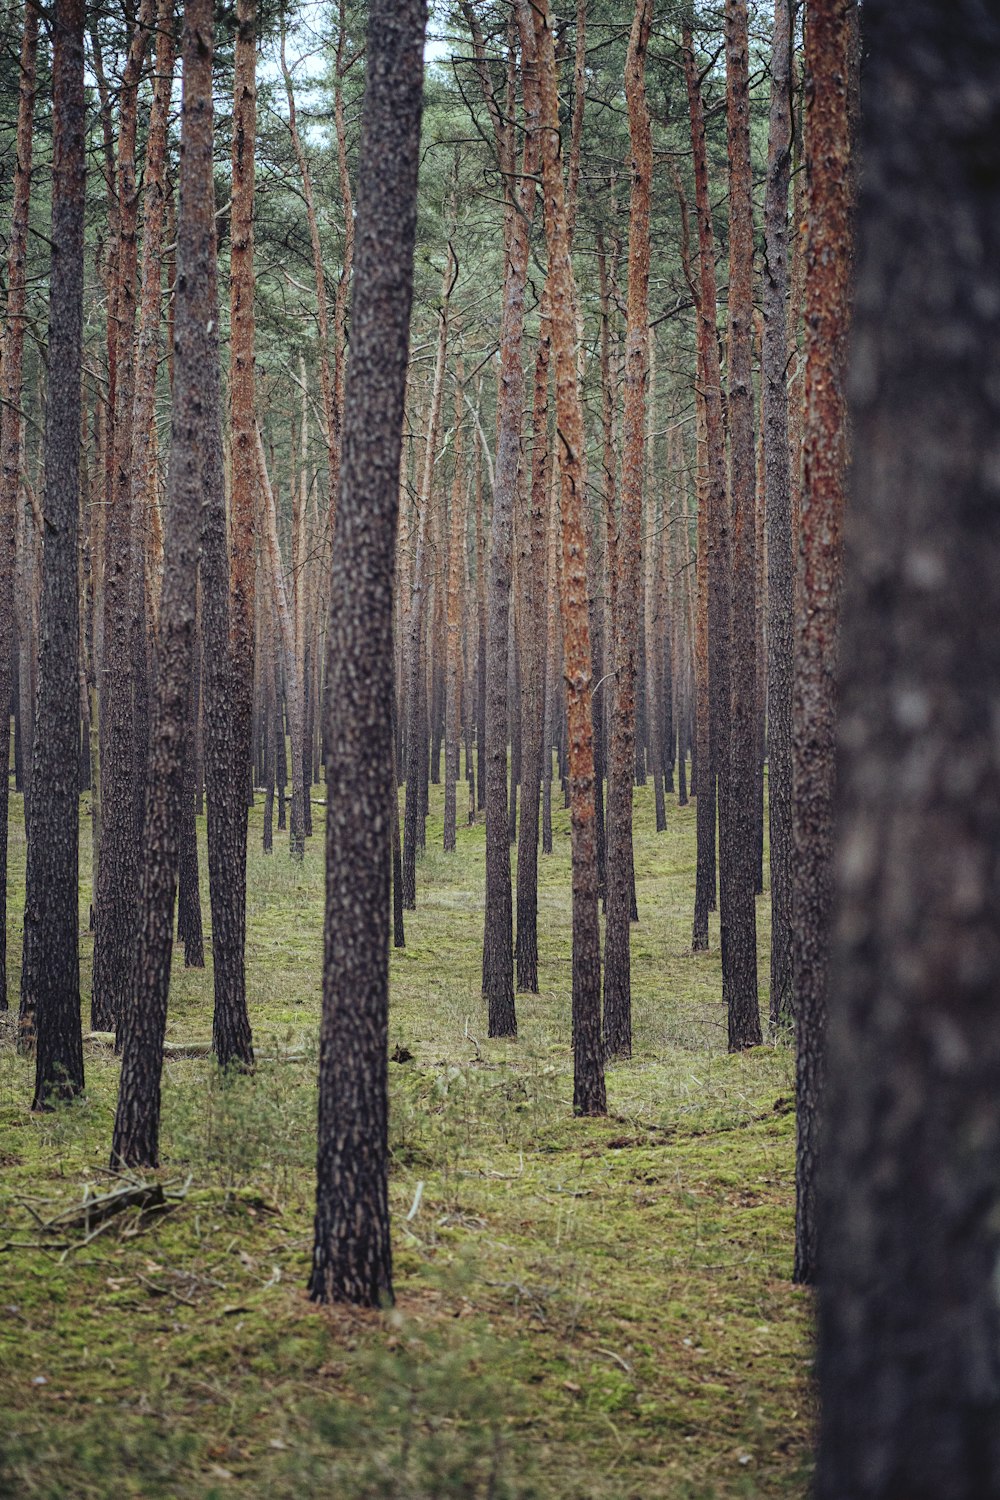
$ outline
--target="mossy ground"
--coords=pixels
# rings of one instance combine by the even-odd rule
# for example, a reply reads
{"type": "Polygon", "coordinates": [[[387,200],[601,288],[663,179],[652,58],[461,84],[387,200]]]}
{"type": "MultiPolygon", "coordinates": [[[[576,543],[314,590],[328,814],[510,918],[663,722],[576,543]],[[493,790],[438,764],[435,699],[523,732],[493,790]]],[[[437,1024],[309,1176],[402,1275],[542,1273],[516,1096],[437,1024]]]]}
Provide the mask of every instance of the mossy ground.
{"type": "MultiPolygon", "coordinates": [[[[440,788],[434,788],[416,914],[408,914],[405,950],[392,955],[391,1041],[414,1055],[391,1069],[396,1308],[383,1314],[317,1310],[304,1297],[311,1241],[323,875],[320,827],[299,868],[281,837],[271,858],[260,853],[260,806],[252,810],[247,986],[260,1065],[255,1076],[221,1086],[207,1060],[178,1058],[165,1068],[162,1180],[188,1185],[184,1201],[157,1218],[126,1212],[86,1246],[80,1229],[49,1249],[35,1222],[82,1200],[86,1185],[105,1182],[118,1065],[106,1052],[88,1047],[86,1100],[43,1117],[30,1114],[31,1070],[4,1035],[0,1055],[0,1494],[29,1497],[230,1495],[587,1500],[801,1497],[807,1490],[811,1419],[809,1299],[791,1286],[793,1206],[793,1058],[783,1045],[727,1056],[717,948],[695,957],[689,949],[695,814],[669,800],[669,831],[653,833],[651,789],[636,791],[638,924],[633,930],[634,1060],[609,1070],[609,1119],[583,1122],[571,1117],[569,863],[568,814],[556,812],[555,854],[540,860],[540,995],[518,997],[519,1041],[487,1042],[480,988],[484,829],[461,828],[457,855],[442,854],[440,788]]],[[[185,1040],[210,1036],[211,971],[185,971],[177,959],[168,1035],[185,1040]]],[[[12,996],[16,995],[24,840],[17,823],[11,837],[12,996]]],[[[767,901],[758,902],[761,974],[766,979],[767,901]]],[[[88,994],[91,938],[84,938],[83,982],[88,994]]],[[[90,870],[87,820],[81,865],[90,870]]]]}

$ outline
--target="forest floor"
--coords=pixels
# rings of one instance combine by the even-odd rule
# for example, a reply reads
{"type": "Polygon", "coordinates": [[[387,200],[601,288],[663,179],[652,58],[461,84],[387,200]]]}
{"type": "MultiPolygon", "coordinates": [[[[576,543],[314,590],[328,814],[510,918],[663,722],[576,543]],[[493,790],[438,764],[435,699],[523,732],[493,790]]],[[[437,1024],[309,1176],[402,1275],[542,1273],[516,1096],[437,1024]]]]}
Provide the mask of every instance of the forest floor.
{"type": "MultiPolygon", "coordinates": [[[[689,949],[694,867],[694,811],[668,799],[668,832],[653,832],[651,787],[636,792],[638,926],[633,929],[634,1060],[608,1070],[609,1119],[583,1122],[571,1117],[569,814],[556,812],[554,856],[540,858],[540,995],[518,997],[518,1042],[488,1042],[480,987],[484,828],[460,828],[458,854],[441,853],[441,788],[434,788],[416,913],[407,913],[406,950],[393,953],[390,1046],[409,1060],[390,1063],[396,1308],[384,1313],[316,1309],[304,1296],[311,1246],[323,886],[321,808],[303,867],[291,864],[283,834],[270,858],[260,852],[261,806],[252,810],[248,911],[248,988],[259,1070],[222,1087],[207,1058],[168,1059],[164,1077],[162,1146],[166,1212],[124,1211],[91,1240],[82,1222],[57,1233],[40,1225],[110,1187],[107,1166],[118,1069],[108,1050],[87,1044],[87,1098],[44,1117],[30,1114],[32,1065],[15,1054],[9,1026],[0,1046],[0,1495],[21,1497],[307,1495],[404,1500],[627,1500],[801,1497],[807,1492],[812,1421],[810,1298],[791,1284],[794,1188],[793,1054],[783,1045],[728,1057],[717,948],[694,957],[689,949]]],[[[211,971],[187,971],[176,961],[168,1034],[175,1042],[211,1037],[211,971]]],[[[11,995],[17,997],[24,847],[18,797],[11,832],[11,995]]],[[[761,971],[766,989],[768,902],[758,901],[761,971]]],[[[82,979],[88,995],[92,938],[85,937],[82,979]]],[[[82,869],[89,872],[89,819],[83,817],[82,869]]]]}

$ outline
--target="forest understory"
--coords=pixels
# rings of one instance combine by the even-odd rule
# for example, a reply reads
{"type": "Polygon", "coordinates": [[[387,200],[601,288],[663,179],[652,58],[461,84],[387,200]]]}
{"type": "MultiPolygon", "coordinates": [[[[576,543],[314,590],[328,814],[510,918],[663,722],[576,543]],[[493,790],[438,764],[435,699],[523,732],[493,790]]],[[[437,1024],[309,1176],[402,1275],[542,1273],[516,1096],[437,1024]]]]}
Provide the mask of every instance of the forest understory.
{"type": "MultiPolygon", "coordinates": [[[[811,1293],[792,1284],[794,1196],[794,1051],[782,1043],[728,1055],[715,915],[709,953],[690,952],[690,898],[695,866],[695,808],[669,805],[667,832],[655,834],[651,787],[634,791],[638,925],[632,929],[634,1058],[608,1070],[608,1118],[571,1118],[569,813],[554,810],[554,853],[539,860],[540,994],[518,996],[519,1040],[488,1041],[480,981],[484,826],[460,829],[456,854],[441,853],[442,788],[433,786],[417,912],[407,914],[406,947],[391,955],[390,1178],[396,1308],[381,1312],[311,1305],[306,1296],[315,1196],[316,1088],[324,866],[321,841],[309,841],[303,865],[261,852],[261,800],[249,814],[247,993],[259,1061],[254,1076],[221,1081],[211,1057],[167,1055],[160,1171],[113,1179],[105,1169],[119,1073],[111,1048],[88,1040],[86,1097],[41,1115],[30,1113],[32,1061],[16,1055],[12,1020],[0,1042],[0,1235],[5,1279],[0,1338],[0,1496],[69,1497],[208,1495],[472,1497],[607,1500],[802,1496],[807,1490],[812,1438],[811,1293]],[[165,1203],[138,1203],[88,1225],[82,1204],[131,1182],[163,1185],[165,1203]]],[[[211,1038],[211,942],[206,970],[187,970],[175,954],[167,1036],[177,1046],[211,1038]]],[[[26,858],[19,798],[12,798],[10,912],[20,912],[26,858]]],[[[759,969],[766,985],[770,903],[758,898],[759,969]]],[[[86,798],[81,803],[81,870],[90,871],[86,798]]],[[[89,993],[92,937],[82,941],[82,990],[89,993]]],[[[90,890],[81,884],[81,933],[86,934],[90,890]]]]}

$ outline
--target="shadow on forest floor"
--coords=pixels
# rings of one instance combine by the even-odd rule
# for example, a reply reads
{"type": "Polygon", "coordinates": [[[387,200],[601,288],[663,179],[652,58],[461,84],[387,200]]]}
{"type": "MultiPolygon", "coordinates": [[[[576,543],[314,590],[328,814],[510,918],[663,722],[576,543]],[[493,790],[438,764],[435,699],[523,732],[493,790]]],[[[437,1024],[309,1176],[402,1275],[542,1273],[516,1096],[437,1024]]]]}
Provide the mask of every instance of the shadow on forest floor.
{"type": "MultiPolygon", "coordinates": [[[[610,1119],[582,1122],[571,1117],[568,814],[556,813],[555,855],[540,859],[540,995],[518,997],[519,1041],[488,1043],[480,991],[483,827],[460,829],[457,855],[441,853],[441,790],[434,787],[416,914],[408,914],[406,950],[393,954],[390,1044],[413,1057],[390,1065],[396,1308],[383,1314],[315,1310],[304,1297],[311,1243],[322,898],[320,818],[303,867],[292,866],[283,839],[270,859],[260,853],[260,806],[252,811],[248,957],[249,997],[260,1063],[256,1076],[220,1086],[206,1058],[168,1059],[163,1082],[163,1181],[175,1195],[159,1213],[130,1206],[89,1241],[85,1225],[49,1235],[38,1224],[104,1190],[118,1065],[105,1048],[87,1046],[87,1099],[43,1118],[30,1115],[31,1064],[15,1055],[9,1027],[0,1040],[0,1239],[4,1288],[0,1332],[0,1496],[301,1496],[590,1500],[798,1497],[806,1493],[811,1419],[809,1297],[791,1286],[794,1123],[792,1054],[781,1045],[727,1057],[717,951],[693,957],[688,949],[694,869],[694,809],[669,806],[669,831],[654,835],[650,788],[636,792],[639,925],[633,929],[635,1059],[608,1072],[610,1119]]],[[[211,971],[186,971],[177,962],[168,1035],[182,1043],[211,1035],[211,971]]],[[[23,831],[11,826],[11,915],[19,920],[23,891],[23,831]]],[[[762,976],[767,976],[767,900],[757,902],[762,976]]],[[[83,819],[82,870],[89,872],[89,820],[83,819]]],[[[82,980],[88,994],[91,939],[86,937],[82,980]]],[[[12,923],[10,955],[19,958],[19,927],[12,923]]]]}

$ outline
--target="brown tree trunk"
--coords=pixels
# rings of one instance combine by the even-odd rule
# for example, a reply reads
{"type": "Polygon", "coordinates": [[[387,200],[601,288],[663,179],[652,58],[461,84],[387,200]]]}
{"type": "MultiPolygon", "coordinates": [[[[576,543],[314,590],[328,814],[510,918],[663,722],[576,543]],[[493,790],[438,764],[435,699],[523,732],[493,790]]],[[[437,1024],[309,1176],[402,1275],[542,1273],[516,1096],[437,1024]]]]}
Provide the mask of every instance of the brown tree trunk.
{"type": "Polygon", "coordinates": [[[698,397],[703,427],[704,466],[699,453],[699,571],[704,556],[707,664],[708,670],[708,735],[704,736],[704,714],[700,716],[698,767],[698,842],[693,949],[698,952],[708,948],[708,912],[714,905],[715,869],[715,811],[721,839],[727,811],[731,622],[730,579],[730,520],[725,468],[725,446],[721,394],[721,376],[716,327],[716,286],[714,240],[709,192],[703,103],[690,26],[683,29],[683,49],[693,149],[696,218],[698,233],[698,397]]]}
{"type": "Polygon", "coordinates": [[[53,147],[48,346],[49,376],[46,402],[44,515],[46,524],[40,616],[36,731],[31,779],[21,986],[21,1023],[33,1019],[36,1041],[35,1109],[47,1109],[54,1098],[69,1098],[83,1091],[84,1079],[79,980],[78,923],[79,795],[77,790],[79,610],[78,541],[84,269],[85,130],[83,0],[57,0],[52,17],[53,147]]]}
{"type": "Polygon", "coordinates": [[[345,411],[343,463],[328,640],[329,704],[336,704],[338,731],[327,736],[327,876],[315,1242],[309,1292],[314,1300],[378,1305],[393,1299],[389,1226],[387,1069],[390,846],[384,812],[392,778],[392,597],[414,243],[426,8],[423,0],[371,0],[366,51],[368,75],[362,125],[352,350],[345,411]]]}
{"type": "Polygon", "coordinates": [[[31,177],[39,11],[35,0],[25,0],[20,59],[18,106],[10,232],[7,253],[7,299],[0,368],[0,765],[5,769],[0,778],[0,1010],[7,1011],[7,865],[9,800],[10,706],[14,682],[16,532],[21,452],[21,403],[26,294],[26,260],[31,177]]]}
{"type": "Polygon", "coordinates": [[[455,403],[453,451],[454,471],[449,521],[450,526],[447,559],[447,589],[445,797],[443,842],[446,851],[454,851],[456,844],[457,802],[461,733],[462,674],[461,669],[461,598],[465,567],[466,535],[466,483],[461,449],[464,390],[461,366],[455,372],[455,403]]]}
{"type": "Polygon", "coordinates": [[[729,1051],[739,1051],[762,1042],[757,987],[755,831],[754,810],[757,697],[756,678],[756,483],[752,371],[752,273],[753,257],[752,182],[750,156],[747,0],[726,0],[727,131],[729,151],[729,207],[728,378],[729,482],[732,527],[731,580],[732,618],[729,731],[729,789],[720,831],[719,871],[723,998],[727,1008],[729,1051]]]}
{"type": "Polygon", "coordinates": [[[214,44],[211,0],[186,0],[182,44],[183,70],[182,139],[177,248],[178,279],[174,329],[175,363],[171,420],[171,444],[164,547],[164,570],[149,788],[145,806],[139,928],[128,1003],[122,1019],[122,1065],[111,1152],[112,1168],[158,1166],[160,1086],[170,973],[187,741],[191,735],[190,702],[196,619],[196,576],[203,494],[215,477],[211,471],[219,440],[207,431],[221,410],[218,339],[218,308],[214,206],[212,75],[214,44]]]}
{"type": "Polygon", "coordinates": [[[561,613],[563,618],[571,806],[573,906],[572,1002],[574,1059],[574,1111],[594,1116],[607,1112],[600,1007],[600,941],[597,887],[591,664],[586,580],[584,430],[574,348],[576,332],[575,291],[570,254],[558,132],[558,85],[548,0],[533,6],[529,0],[518,0],[517,13],[522,40],[534,29],[540,87],[542,181],[549,262],[553,349],[556,361],[556,416],[560,442],[562,553],[561,613]]]}
{"type": "Polygon", "coordinates": [[[230,220],[230,352],[229,367],[231,504],[229,539],[230,607],[229,648],[233,712],[231,747],[232,819],[227,848],[230,877],[237,891],[238,942],[245,951],[247,843],[247,789],[251,784],[253,693],[255,658],[256,577],[255,532],[259,488],[256,448],[254,273],[254,213],[256,114],[256,0],[238,0],[231,157],[232,205],[230,220]]]}
{"type": "MultiPolygon", "coordinates": [[[[526,126],[522,176],[516,199],[512,188],[513,152],[506,164],[510,197],[505,216],[505,275],[500,335],[500,363],[497,404],[497,443],[487,583],[488,603],[486,654],[486,899],[483,960],[483,991],[489,1006],[488,1031],[491,1037],[517,1036],[513,978],[513,922],[507,788],[508,698],[508,650],[512,565],[512,532],[521,461],[521,429],[524,398],[524,374],[521,354],[529,251],[529,229],[535,204],[538,136],[528,113],[532,82],[527,81],[525,102],[526,126]]],[[[534,58],[530,33],[522,34],[522,71],[527,80],[534,58]]],[[[498,148],[502,165],[505,159],[498,134],[498,148]]]]}
{"type": "MultiPolygon", "coordinates": [[[[1000,1034],[998,949],[1000,786],[996,709],[1000,696],[1000,520],[995,462],[1000,361],[1000,198],[996,168],[996,121],[1000,112],[1000,39],[989,7],[864,0],[865,84],[856,325],[851,337],[851,483],[847,509],[835,861],[835,920],[829,994],[828,1079],[822,1114],[819,1385],[822,1399],[816,1491],[821,1500],[995,1500],[1000,1494],[1000,1318],[995,1279],[1000,1251],[1000,1034]]],[[[822,196],[827,248],[838,243],[838,259],[820,262],[846,280],[849,216],[845,116],[854,67],[849,29],[857,19],[841,5],[817,5],[806,20],[811,119],[808,151],[816,174],[831,172],[822,196]]],[[[844,428],[833,424],[836,385],[823,403],[808,366],[804,548],[815,564],[813,497],[828,495],[843,470],[844,428]]],[[[842,284],[827,284],[828,302],[810,293],[806,323],[814,377],[823,321],[844,307],[842,284]]],[[[842,327],[827,325],[826,368],[842,347],[842,327]]],[[[820,247],[812,224],[811,269],[820,247]]]]}
{"type": "Polygon", "coordinates": [[[793,698],[794,978],[797,1045],[797,1188],[795,1280],[811,1283],[817,1272],[818,1238],[815,1195],[827,1006],[826,996],[833,894],[833,808],[835,787],[836,679],[842,567],[841,545],[846,457],[845,362],[850,303],[851,219],[849,96],[851,5],[823,0],[806,13],[805,60],[808,79],[806,161],[809,200],[805,312],[806,348],[803,483],[793,698]]]}
{"type": "Polygon", "coordinates": [[[776,0],[771,57],[771,95],[764,228],[762,379],[762,424],[764,445],[767,552],[767,735],[769,846],[771,911],[770,1020],[772,1027],[791,1019],[793,998],[792,951],[792,802],[791,723],[794,615],[794,579],[786,374],[788,358],[787,306],[788,288],[788,191],[791,161],[791,64],[792,48],[790,0],[776,0]]]}
{"type": "Polygon", "coordinates": [[[651,128],[644,83],[646,53],[652,20],[651,0],[637,0],[626,60],[625,75],[631,145],[632,179],[629,224],[628,292],[623,423],[623,454],[621,517],[618,544],[614,644],[615,685],[607,804],[607,880],[604,991],[604,1039],[609,1056],[631,1056],[631,999],[630,932],[633,870],[632,829],[632,792],[636,728],[636,692],[642,576],[642,525],[646,394],[649,352],[650,199],[652,172],[651,128]]]}

